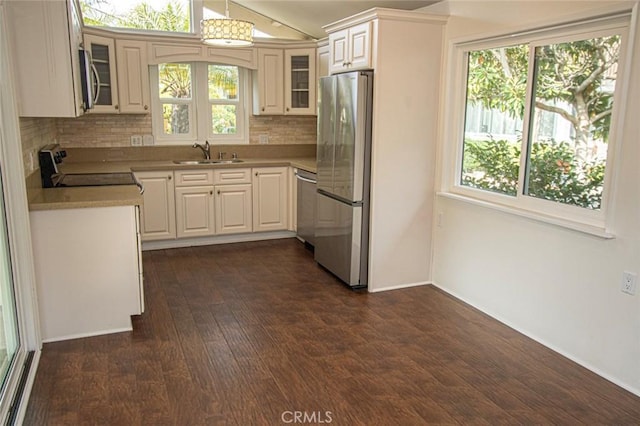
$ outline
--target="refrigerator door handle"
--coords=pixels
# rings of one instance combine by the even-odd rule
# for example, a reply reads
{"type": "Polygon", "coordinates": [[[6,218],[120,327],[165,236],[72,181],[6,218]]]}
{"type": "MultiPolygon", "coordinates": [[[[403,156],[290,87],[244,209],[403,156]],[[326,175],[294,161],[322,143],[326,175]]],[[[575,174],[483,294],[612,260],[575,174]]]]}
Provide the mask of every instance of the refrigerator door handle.
{"type": "Polygon", "coordinates": [[[317,193],[318,193],[332,199],[354,207],[363,205],[363,201],[353,201],[321,189],[317,189],[317,193]]]}

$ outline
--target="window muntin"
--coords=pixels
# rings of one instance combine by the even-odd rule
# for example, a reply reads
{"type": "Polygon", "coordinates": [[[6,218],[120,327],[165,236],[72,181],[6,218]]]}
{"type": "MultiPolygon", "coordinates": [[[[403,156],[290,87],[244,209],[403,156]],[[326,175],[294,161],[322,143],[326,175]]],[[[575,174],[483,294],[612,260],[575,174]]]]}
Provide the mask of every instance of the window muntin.
{"type": "MultiPolygon", "coordinates": [[[[567,146],[575,145],[576,133],[567,117],[559,111],[574,103],[568,93],[572,86],[553,85],[553,67],[563,68],[551,60],[543,61],[539,56],[546,50],[563,48],[571,50],[574,55],[574,71],[582,70],[583,74],[572,75],[572,79],[585,81],[585,74],[596,61],[583,61],[589,46],[604,41],[614,46],[618,58],[596,81],[598,89],[608,95],[606,102],[612,102],[621,55],[620,50],[627,25],[610,25],[605,29],[571,33],[567,31],[560,37],[527,41],[523,36],[515,37],[523,43],[510,45],[494,41],[475,45],[481,47],[465,50],[465,111],[460,160],[456,181],[460,192],[491,201],[548,214],[569,217],[589,223],[602,223],[606,185],[605,173],[612,174],[605,166],[609,143],[602,136],[613,132],[611,103],[607,104],[608,111],[599,118],[600,122],[591,130],[599,164],[575,163],[576,151],[567,150],[567,146]],[[506,51],[514,46],[522,51],[496,60],[494,51],[506,51]],[[483,78],[483,86],[479,89],[476,78],[483,78]],[[517,77],[522,69],[525,79],[521,82],[517,77]],[[508,67],[510,63],[521,63],[516,67],[508,67]],[[496,199],[493,193],[502,197],[496,199]]],[[[605,103],[604,98],[590,103],[600,108],[599,112],[591,112],[592,117],[597,117],[605,103]]]]}
{"type": "Polygon", "coordinates": [[[196,62],[192,63],[164,63],[150,68],[154,102],[152,109],[153,126],[156,139],[160,145],[208,140],[211,144],[230,143],[248,143],[244,136],[248,133],[245,128],[248,122],[246,103],[248,102],[246,92],[248,73],[244,69],[236,66],[196,62]]]}

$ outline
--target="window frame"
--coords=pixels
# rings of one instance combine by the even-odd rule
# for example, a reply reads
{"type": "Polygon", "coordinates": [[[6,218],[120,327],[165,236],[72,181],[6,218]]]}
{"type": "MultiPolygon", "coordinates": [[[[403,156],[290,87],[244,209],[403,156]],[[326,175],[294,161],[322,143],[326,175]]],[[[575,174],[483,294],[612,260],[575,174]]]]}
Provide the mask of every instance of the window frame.
{"type": "Polygon", "coordinates": [[[536,30],[475,40],[453,41],[450,60],[455,72],[449,86],[452,101],[449,105],[451,132],[444,131],[444,141],[455,141],[455,146],[450,152],[452,164],[451,171],[445,176],[443,188],[446,194],[454,197],[477,202],[482,205],[590,233],[609,237],[611,203],[615,190],[615,182],[621,131],[621,123],[627,101],[625,88],[629,80],[629,70],[627,60],[631,19],[631,13],[625,11],[615,16],[585,21],[536,30]],[[621,46],[607,151],[601,209],[594,210],[530,196],[523,193],[529,138],[532,103],[533,73],[534,63],[532,59],[537,46],[592,38],[619,33],[621,37],[621,46]],[[464,149],[468,60],[469,52],[479,50],[510,46],[519,44],[529,44],[529,57],[526,95],[517,194],[513,196],[462,185],[461,181],[464,149]]]}
{"type": "Polygon", "coordinates": [[[212,145],[237,144],[249,144],[249,138],[249,76],[249,70],[238,65],[196,61],[172,61],[171,63],[183,63],[191,65],[192,96],[190,100],[173,99],[169,102],[159,97],[159,78],[158,65],[149,65],[151,92],[151,107],[152,127],[155,140],[158,145],[182,145],[188,143],[208,141],[212,145]],[[213,103],[209,100],[208,87],[208,65],[215,65],[234,66],[238,68],[238,98],[236,102],[226,100],[222,104],[236,104],[236,134],[229,135],[213,134],[211,120],[211,107],[213,103]],[[164,133],[163,125],[162,108],[163,103],[173,103],[188,104],[190,116],[189,134],[168,135],[164,133]]]}

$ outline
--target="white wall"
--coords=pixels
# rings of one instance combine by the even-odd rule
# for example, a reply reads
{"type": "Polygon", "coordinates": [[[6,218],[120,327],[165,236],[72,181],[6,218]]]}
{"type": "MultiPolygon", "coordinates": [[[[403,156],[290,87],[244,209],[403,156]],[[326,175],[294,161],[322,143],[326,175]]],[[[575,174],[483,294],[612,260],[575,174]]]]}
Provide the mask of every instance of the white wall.
{"type": "MultiPolygon", "coordinates": [[[[442,224],[434,229],[433,272],[436,285],[633,392],[640,395],[640,294],[629,296],[620,291],[622,271],[640,272],[640,144],[638,137],[640,130],[640,36],[636,33],[631,70],[631,77],[621,140],[616,190],[613,201],[613,239],[608,240],[442,196],[436,197],[435,213],[442,213],[442,224]]],[[[616,8],[621,2],[577,2],[571,1],[515,2],[456,1],[425,8],[429,12],[447,12],[451,14],[446,36],[446,42],[475,34],[478,38],[504,30],[508,32],[569,20],[579,15],[599,14],[616,8]]],[[[442,123],[439,138],[440,161],[438,174],[440,178],[449,173],[455,141],[443,140],[444,127],[442,123]]],[[[441,106],[446,117],[449,99],[445,89],[441,106]]],[[[454,72],[444,63],[444,76],[454,72]]],[[[630,8],[638,2],[625,2],[630,8]]]]}
{"type": "Polygon", "coordinates": [[[431,279],[430,265],[432,206],[435,171],[435,142],[437,131],[438,99],[441,45],[444,24],[440,19],[427,23],[380,19],[377,26],[378,36],[374,51],[375,64],[372,155],[370,248],[369,291],[373,292],[428,283],[431,279]]]}

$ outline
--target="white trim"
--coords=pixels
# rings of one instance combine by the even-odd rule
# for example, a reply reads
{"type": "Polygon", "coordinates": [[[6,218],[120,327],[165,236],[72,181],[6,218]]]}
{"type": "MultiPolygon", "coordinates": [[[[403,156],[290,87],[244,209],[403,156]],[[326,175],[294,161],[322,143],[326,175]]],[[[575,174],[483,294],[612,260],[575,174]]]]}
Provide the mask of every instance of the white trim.
{"type": "Polygon", "coordinates": [[[5,16],[5,5],[3,1],[0,5],[0,140],[0,157],[2,161],[2,175],[6,204],[7,234],[10,245],[19,334],[19,344],[3,396],[0,418],[6,416],[8,407],[14,397],[23,367],[27,351],[36,351],[29,375],[26,388],[23,392],[20,410],[25,410],[37,365],[41,343],[35,281],[35,275],[31,243],[31,236],[22,152],[17,109],[13,84],[14,78],[13,71],[10,66],[5,16]]]}
{"type": "Polygon", "coordinates": [[[611,239],[615,238],[615,234],[608,232],[603,228],[582,223],[563,218],[546,215],[527,210],[521,209],[492,202],[477,198],[472,197],[449,192],[437,192],[436,195],[442,197],[473,204],[479,206],[514,215],[576,231],[605,239],[611,239]]]}
{"type": "Polygon", "coordinates": [[[625,383],[578,357],[559,348],[533,333],[518,326],[490,310],[479,306],[469,299],[463,297],[456,292],[448,288],[442,286],[434,282],[432,285],[453,297],[466,304],[500,322],[510,328],[559,354],[616,385],[640,397],[640,388],[635,387],[628,383],[625,383]]]}
{"type": "Polygon", "coordinates": [[[169,240],[149,241],[143,241],[142,246],[142,251],[176,248],[182,248],[196,246],[214,245],[221,244],[259,241],[277,239],[292,238],[296,238],[296,233],[292,231],[272,231],[270,232],[248,233],[243,234],[217,235],[206,237],[200,237],[173,239],[169,240]]]}
{"type": "Polygon", "coordinates": [[[133,330],[132,324],[128,327],[123,327],[84,333],[80,333],[56,337],[42,340],[45,343],[55,342],[62,341],[82,338],[98,336],[109,334],[125,332],[129,332],[133,330]]]}
{"type": "Polygon", "coordinates": [[[218,64],[223,65],[237,66],[239,72],[238,101],[218,102],[225,104],[233,104],[237,106],[236,116],[237,134],[233,135],[214,135],[211,131],[211,104],[208,94],[208,65],[215,63],[198,61],[199,62],[166,62],[170,63],[182,63],[190,65],[191,75],[191,99],[170,99],[167,103],[160,98],[159,91],[159,76],[158,65],[150,65],[149,70],[151,93],[151,108],[152,128],[157,145],[184,145],[185,143],[202,142],[206,140],[212,145],[235,144],[249,144],[249,104],[250,100],[248,92],[249,71],[245,68],[230,64],[218,64]],[[164,133],[162,112],[162,103],[179,104],[189,104],[189,133],[180,135],[170,135],[164,133]]]}
{"type": "Polygon", "coordinates": [[[422,286],[430,285],[433,283],[430,281],[423,281],[425,282],[420,282],[401,284],[392,286],[376,288],[377,289],[368,289],[368,292],[372,293],[376,293],[385,291],[389,291],[402,289],[415,287],[422,286]]]}
{"type": "Polygon", "coordinates": [[[471,201],[485,205],[495,203],[497,209],[610,239],[611,216],[609,212],[615,186],[611,184],[616,175],[616,152],[622,142],[620,128],[627,98],[623,88],[628,87],[630,75],[629,67],[630,21],[635,15],[626,12],[615,16],[593,18],[589,20],[559,25],[558,29],[546,27],[542,29],[494,37],[450,42],[449,68],[453,70],[452,76],[447,85],[447,93],[453,93],[445,109],[451,113],[445,115],[444,132],[444,141],[451,141],[453,146],[442,159],[453,165],[450,172],[443,175],[442,190],[450,193],[452,198],[471,201]],[[593,37],[594,31],[597,36],[601,34],[620,34],[622,38],[621,54],[618,63],[620,73],[616,82],[614,108],[608,144],[608,152],[601,208],[596,210],[551,201],[523,194],[527,160],[526,149],[528,142],[532,91],[533,59],[535,47],[543,43],[582,39],[586,36],[593,37]],[[523,130],[518,185],[518,193],[514,196],[506,195],[466,186],[461,184],[464,137],[468,52],[473,50],[488,49],[498,46],[507,46],[527,43],[530,47],[526,104],[523,119],[523,130]]]}

